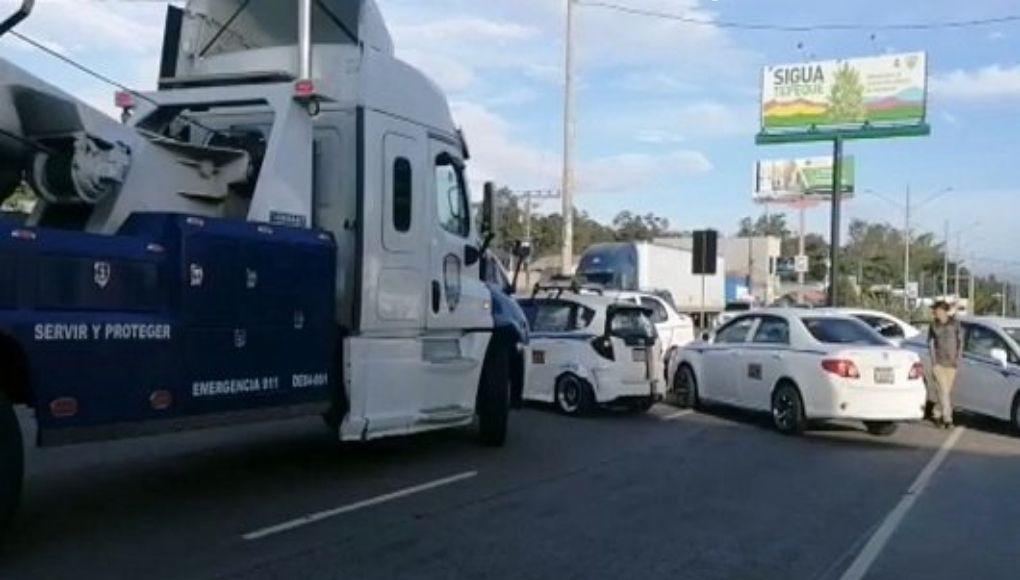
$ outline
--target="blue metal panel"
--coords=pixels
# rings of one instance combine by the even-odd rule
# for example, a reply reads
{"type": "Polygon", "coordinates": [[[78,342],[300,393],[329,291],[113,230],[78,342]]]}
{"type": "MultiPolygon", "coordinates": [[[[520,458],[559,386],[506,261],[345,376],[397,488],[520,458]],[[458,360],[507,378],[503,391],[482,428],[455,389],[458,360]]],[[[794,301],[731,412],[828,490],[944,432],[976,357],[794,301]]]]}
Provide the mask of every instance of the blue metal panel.
{"type": "Polygon", "coordinates": [[[320,232],[249,223],[163,214],[133,215],[116,237],[23,228],[11,222],[0,222],[0,331],[15,337],[28,353],[38,421],[42,430],[96,426],[326,400],[340,380],[335,374],[338,351],[334,306],[336,248],[331,237],[320,232]],[[73,416],[53,416],[51,403],[72,398],[77,404],[73,416]]]}

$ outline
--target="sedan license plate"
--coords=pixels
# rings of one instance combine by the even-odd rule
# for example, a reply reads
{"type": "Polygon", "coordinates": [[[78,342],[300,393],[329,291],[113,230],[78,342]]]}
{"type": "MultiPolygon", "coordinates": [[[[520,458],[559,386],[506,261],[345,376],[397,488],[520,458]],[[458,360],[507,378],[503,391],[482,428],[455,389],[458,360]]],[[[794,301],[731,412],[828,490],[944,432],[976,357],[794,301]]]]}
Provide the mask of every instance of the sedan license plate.
{"type": "Polygon", "coordinates": [[[874,371],[874,379],[876,384],[893,384],[895,381],[895,376],[894,369],[890,368],[876,368],[874,371]]]}
{"type": "Polygon", "coordinates": [[[632,353],[632,357],[634,362],[647,362],[647,350],[643,349],[633,349],[632,353]]]}

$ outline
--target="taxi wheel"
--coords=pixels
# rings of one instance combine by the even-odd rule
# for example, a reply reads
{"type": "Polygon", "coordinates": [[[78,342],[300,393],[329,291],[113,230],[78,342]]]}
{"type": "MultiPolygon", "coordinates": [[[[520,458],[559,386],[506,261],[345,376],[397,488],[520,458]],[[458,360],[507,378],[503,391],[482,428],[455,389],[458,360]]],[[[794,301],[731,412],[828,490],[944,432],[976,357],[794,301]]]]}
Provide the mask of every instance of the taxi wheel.
{"type": "Polygon", "coordinates": [[[798,390],[793,384],[787,382],[779,385],[773,393],[771,408],[773,423],[779,432],[789,435],[798,435],[804,432],[807,422],[802,399],[798,390]]]}
{"type": "Polygon", "coordinates": [[[867,430],[871,435],[880,436],[891,436],[897,431],[898,427],[897,423],[889,421],[869,421],[864,423],[867,430]]]}
{"type": "Polygon", "coordinates": [[[692,369],[685,364],[679,368],[674,380],[674,391],[677,403],[680,408],[695,408],[698,404],[697,380],[692,369]]]}
{"type": "Polygon", "coordinates": [[[20,427],[12,405],[2,393],[0,393],[0,540],[4,538],[4,533],[14,514],[19,502],[22,488],[24,465],[24,452],[20,427]]]}
{"type": "Polygon", "coordinates": [[[575,375],[567,374],[559,378],[556,385],[555,396],[557,409],[563,414],[575,416],[589,413],[593,405],[593,397],[589,386],[575,375]]]}

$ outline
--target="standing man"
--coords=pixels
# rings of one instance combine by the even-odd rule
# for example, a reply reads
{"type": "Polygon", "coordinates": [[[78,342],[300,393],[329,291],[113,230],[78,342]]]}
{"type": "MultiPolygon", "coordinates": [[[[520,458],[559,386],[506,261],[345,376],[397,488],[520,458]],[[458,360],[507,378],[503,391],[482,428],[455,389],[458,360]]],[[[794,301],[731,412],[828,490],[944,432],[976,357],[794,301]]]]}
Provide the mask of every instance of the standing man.
{"type": "Polygon", "coordinates": [[[950,305],[945,301],[939,300],[933,307],[934,318],[929,331],[928,346],[935,382],[936,400],[933,410],[933,422],[947,430],[953,426],[953,408],[951,397],[963,348],[963,334],[960,323],[950,312],[950,305]]]}

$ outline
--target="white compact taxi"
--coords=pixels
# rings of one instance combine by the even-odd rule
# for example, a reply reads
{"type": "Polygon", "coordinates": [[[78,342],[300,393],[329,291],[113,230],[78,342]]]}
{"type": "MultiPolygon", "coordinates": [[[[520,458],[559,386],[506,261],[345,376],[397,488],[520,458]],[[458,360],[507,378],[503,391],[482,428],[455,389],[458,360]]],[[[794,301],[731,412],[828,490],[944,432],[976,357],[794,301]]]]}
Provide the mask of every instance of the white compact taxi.
{"type": "Polygon", "coordinates": [[[644,412],[663,396],[662,364],[656,330],[649,317],[649,311],[643,307],[600,296],[559,291],[547,297],[536,297],[519,301],[528,319],[530,327],[530,352],[523,395],[524,400],[554,403],[561,412],[570,415],[585,414],[600,405],[620,405],[644,412]]]}
{"type": "Polygon", "coordinates": [[[895,431],[898,422],[923,419],[925,402],[924,369],[917,354],[894,346],[858,319],[840,313],[790,309],[751,311],[736,317],[709,336],[682,349],[670,362],[671,385],[682,405],[694,406],[701,402],[712,402],[770,412],[777,430],[787,433],[800,433],[807,427],[808,421],[820,419],[843,419],[863,421],[868,431],[876,435],[889,435],[895,431]]]}

